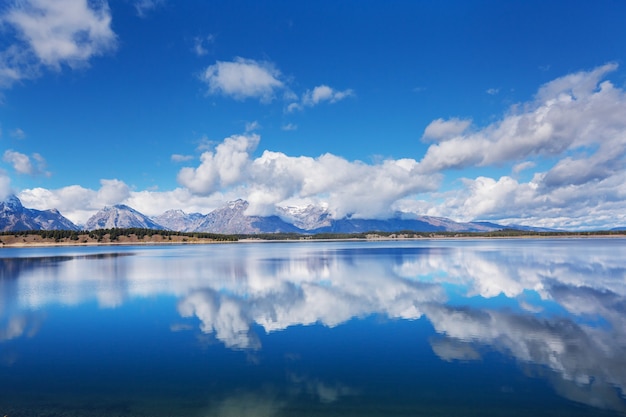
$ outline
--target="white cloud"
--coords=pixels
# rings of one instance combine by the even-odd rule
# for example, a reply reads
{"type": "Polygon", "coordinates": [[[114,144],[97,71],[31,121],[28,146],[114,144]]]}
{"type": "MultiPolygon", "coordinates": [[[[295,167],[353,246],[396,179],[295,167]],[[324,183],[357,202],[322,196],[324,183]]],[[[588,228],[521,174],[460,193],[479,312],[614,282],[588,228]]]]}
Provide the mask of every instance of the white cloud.
{"type": "Polygon", "coordinates": [[[95,55],[99,55],[112,49],[116,42],[116,37],[110,27],[111,21],[110,11],[107,4],[103,2],[93,2],[89,3],[85,0],[58,0],[54,1],[38,0],[29,0],[17,3],[4,14],[2,20],[12,25],[17,31],[19,36],[29,47],[35,55],[43,64],[57,69],[64,63],[73,66],[82,64],[95,55]]]}
{"type": "Polygon", "coordinates": [[[534,162],[530,161],[525,161],[515,165],[512,170],[514,173],[518,173],[528,169],[533,169],[536,165],[534,162]]]}
{"type": "MultiPolygon", "coordinates": [[[[621,132],[626,131],[626,121],[622,116],[626,110],[626,101],[623,90],[616,89],[609,81],[598,84],[602,77],[617,67],[613,64],[609,64],[589,72],[582,72],[563,77],[546,84],[539,91],[534,101],[522,106],[513,107],[503,119],[475,132],[456,136],[445,142],[432,145],[421,162],[421,169],[425,171],[440,171],[446,169],[493,165],[509,161],[522,160],[532,155],[558,156],[569,150],[598,145],[604,148],[614,145],[616,141],[621,142],[621,132]]],[[[458,126],[458,120],[454,119],[447,122],[435,121],[440,127],[449,123],[453,126],[458,126]]],[[[432,130],[432,123],[426,130],[432,130]]]]}
{"type": "Polygon", "coordinates": [[[475,179],[464,179],[464,189],[455,191],[440,204],[431,207],[429,214],[450,217],[467,221],[477,219],[494,219],[505,225],[511,223],[554,228],[577,229],[598,229],[620,225],[626,225],[626,173],[622,172],[599,181],[592,181],[582,184],[572,184],[561,187],[547,187],[544,182],[546,174],[538,172],[530,182],[520,182],[507,176],[496,179],[482,176],[475,179]]]}
{"type": "Polygon", "coordinates": [[[312,107],[324,102],[334,103],[349,97],[354,96],[354,90],[348,89],[341,91],[336,90],[326,85],[320,85],[311,90],[307,90],[303,95],[300,101],[291,103],[287,106],[287,112],[291,112],[297,110],[301,110],[305,107],[312,107]]]}
{"type": "Polygon", "coordinates": [[[179,183],[188,188],[193,192],[202,195],[207,195],[216,191],[223,187],[228,187],[247,179],[246,169],[250,162],[249,156],[258,144],[260,137],[254,133],[246,135],[237,135],[229,137],[216,147],[214,152],[210,151],[205,152],[200,156],[201,164],[196,168],[186,167],[180,170],[178,177],[179,183]]]}
{"type": "Polygon", "coordinates": [[[328,202],[334,215],[340,216],[351,214],[357,217],[378,217],[390,214],[392,204],[401,197],[435,189],[439,179],[438,175],[421,175],[416,172],[417,162],[411,159],[390,160],[374,165],[370,165],[357,161],[352,162],[331,154],[325,154],[315,158],[302,156],[292,157],[279,152],[264,151],[260,157],[253,158],[252,153],[258,145],[260,136],[247,134],[235,136],[226,139],[211,152],[202,153],[200,165],[196,168],[188,167],[181,169],[178,176],[179,183],[197,195],[209,195],[213,192],[236,188],[239,196],[251,202],[248,213],[262,215],[273,214],[275,205],[289,199],[323,200],[328,202]]]}
{"type": "MultiPolygon", "coordinates": [[[[200,163],[180,169],[177,179],[183,188],[164,192],[148,191],[136,192],[126,185],[102,184],[111,200],[119,199],[143,212],[157,214],[171,208],[207,212],[229,199],[244,198],[250,202],[249,214],[274,214],[274,206],[295,201],[328,205],[330,212],[338,217],[351,214],[357,217],[382,218],[399,208],[414,209],[420,213],[466,221],[477,219],[549,227],[575,229],[626,225],[626,118],[626,91],[602,79],[617,67],[613,63],[590,71],[567,75],[542,86],[531,101],[514,106],[501,119],[482,128],[471,126],[472,121],[458,118],[435,120],[427,126],[422,139],[432,142],[422,160],[407,159],[387,160],[370,164],[326,154],[316,157],[287,155],[281,152],[259,151],[260,136],[249,132],[258,128],[257,122],[248,123],[245,134],[232,136],[216,144],[203,139],[200,163]],[[446,169],[479,167],[476,177],[459,180],[460,188],[437,191],[446,169]],[[517,174],[524,171],[532,180],[522,181],[517,174]],[[501,170],[495,175],[492,166],[501,170]]],[[[8,150],[4,159],[22,173],[44,172],[35,158],[8,150]]],[[[310,90],[310,103],[332,102],[333,94],[324,88],[316,95],[310,90]]],[[[184,155],[172,155],[172,162],[182,162],[194,159],[184,155]]],[[[78,219],[87,211],[66,205],[78,219]]],[[[96,203],[98,191],[88,190],[93,194],[88,200],[96,203]]]]}
{"type": "Polygon", "coordinates": [[[22,129],[18,128],[15,129],[14,129],[10,132],[10,136],[17,139],[24,139],[26,138],[26,134],[22,129]]]}
{"type": "Polygon", "coordinates": [[[194,45],[193,49],[194,53],[198,56],[203,56],[209,54],[209,46],[215,42],[215,35],[210,34],[203,37],[194,37],[194,45]]]}
{"type": "Polygon", "coordinates": [[[177,163],[182,162],[186,162],[194,159],[194,156],[190,155],[173,154],[172,156],[171,154],[171,159],[172,161],[177,163]]]}
{"type": "Polygon", "coordinates": [[[425,129],[422,139],[425,141],[440,141],[452,138],[462,134],[462,133],[466,131],[471,124],[471,120],[466,120],[455,118],[444,120],[440,118],[430,123],[425,129]]]}
{"type": "Polygon", "coordinates": [[[533,101],[513,107],[502,119],[484,128],[467,133],[457,119],[447,121],[437,120],[429,125],[425,137],[443,137],[447,140],[431,145],[419,166],[419,172],[437,172],[452,168],[497,166],[513,162],[512,173],[535,167],[536,163],[528,158],[541,158],[545,172],[536,172],[531,181],[523,184],[507,176],[496,178],[481,176],[474,179],[465,179],[463,189],[450,193],[442,204],[433,207],[429,214],[447,216],[461,220],[490,219],[527,224],[578,229],[586,227],[598,228],[625,223],[626,197],[624,162],[626,151],[626,92],[602,78],[617,68],[615,64],[608,64],[586,72],[581,72],[564,76],[542,86],[533,101]],[[442,134],[449,127],[452,134],[442,134]]]}
{"type": "Polygon", "coordinates": [[[286,108],[286,112],[289,113],[297,110],[301,110],[302,109],[302,105],[298,102],[295,102],[288,104],[286,108]]]}
{"type": "Polygon", "coordinates": [[[235,195],[229,194],[215,193],[209,196],[203,196],[195,195],[185,188],[175,188],[177,189],[162,192],[150,191],[131,191],[130,195],[124,203],[147,215],[152,216],[159,215],[170,209],[179,209],[189,213],[197,212],[206,214],[216,208],[221,206],[227,201],[231,201],[239,197],[235,195]]]}
{"type": "Polygon", "coordinates": [[[302,99],[303,104],[306,105],[313,106],[319,104],[320,102],[327,101],[333,103],[341,100],[354,94],[352,90],[348,89],[343,91],[338,91],[326,85],[321,85],[316,87],[312,90],[306,92],[302,99]]]}
{"type": "Polygon", "coordinates": [[[0,21],[3,25],[10,26],[15,32],[16,40],[0,53],[0,87],[8,87],[17,81],[38,77],[41,65],[58,71],[63,64],[74,68],[87,65],[90,58],[113,50],[116,45],[116,36],[111,27],[111,15],[107,3],[103,1],[71,0],[22,0],[4,8],[0,21]]]}
{"type": "Polygon", "coordinates": [[[3,161],[10,163],[15,171],[21,174],[31,175],[34,171],[34,168],[28,156],[24,154],[10,150],[6,150],[3,155],[3,161]]]}
{"type": "Polygon", "coordinates": [[[130,195],[130,188],[122,181],[115,179],[100,179],[101,188],[97,192],[95,200],[96,206],[100,207],[118,204],[127,199],[130,195]]]}
{"type": "Polygon", "coordinates": [[[43,210],[52,208],[56,208],[65,216],[73,222],[77,224],[82,224],[92,215],[105,206],[123,203],[130,197],[131,193],[130,189],[126,184],[119,180],[115,179],[104,179],[100,181],[101,187],[97,190],[88,189],[77,185],[68,186],[55,190],[50,190],[42,188],[37,188],[22,190],[18,195],[25,207],[33,208],[43,210]]]}
{"type": "Polygon", "coordinates": [[[0,170],[0,201],[4,201],[9,195],[13,194],[13,191],[11,185],[11,180],[9,176],[2,170],[0,170]]]}
{"type": "Polygon", "coordinates": [[[220,94],[231,97],[238,100],[243,100],[249,98],[255,98],[259,99],[263,102],[270,102],[274,97],[276,91],[284,87],[284,83],[280,80],[281,76],[280,71],[277,70],[273,64],[267,61],[257,61],[238,57],[232,62],[217,61],[216,64],[209,66],[199,78],[208,85],[208,94],[220,94]]]}
{"type": "Polygon", "coordinates": [[[161,7],[165,4],[165,0],[137,0],[134,5],[138,16],[144,18],[150,12],[156,9],[156,8],[161,7]]]}
{"type": "Polygon", "coordinates": [[[486,90],[486,93],[490,95],[497,95],[499,93],[499,89],[497,88],[490,88],[486,90]]]}
{"type": "Polygon", "coordinates": [[[282,130],[287,131],[292,131],[297,130],[297,128],[298,126],[292,123],[287,123],[281,127],[282,130]]]}
{"type": "MultiPolygon", "coordinates": [[[[179,188],[168,191],[134,191],[127,185],[119,180],[101,180],[101,187],[97,190],[85,188],[78,185],[73,185],[53,190],[41,188],[24,189],[17,194],[25,207],[43,210],[52,208],[56,208],[65,216],[76,224],[84,224],[86,220],[106,205],[125,204],[149,216],[159,215],[170,209],[180,209],[189,213],[194,212],[200,212],[205,214],[222,205],[226,201],[236,199],[237,195],[227,195],[216,193],[208,197],[195,195],[185,188],[179,188]]],[[[0,175],[0,197],[7,197],[11,192],[9,177],[0,175]]]]}
{"type": "Polygon", "coordinates": [[[261,126],[259,122],[257,121],[254,121],[246,123],[245,128],[245,132],[248,133],[257,130],[261,129],[261,126]]]}
{"type": "Polygon", "coordinates": [[[27,155],[11,150],[6,150],[3,155],[3,161],[11,164],[13,168],[18,174],[29,175],[33,176],[38,175],[50,176],[50,173],[46,171],[46,164],[44,158],[40,155],[36,153],[32,155],[32,159],[27,155]]]}

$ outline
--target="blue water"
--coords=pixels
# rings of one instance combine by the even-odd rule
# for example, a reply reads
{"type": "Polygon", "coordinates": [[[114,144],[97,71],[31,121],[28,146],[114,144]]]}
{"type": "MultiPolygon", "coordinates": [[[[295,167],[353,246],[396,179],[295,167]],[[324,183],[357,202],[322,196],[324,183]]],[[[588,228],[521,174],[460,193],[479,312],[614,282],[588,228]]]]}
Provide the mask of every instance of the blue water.
{"type": "Polygon", "coordinates": [[[195,245],[0,249],[0,416],[19,416],[520,416],[525,415],[626,416],[626,239],[452,240],[445,239],[392,242],[310,242],[195,245]]]}

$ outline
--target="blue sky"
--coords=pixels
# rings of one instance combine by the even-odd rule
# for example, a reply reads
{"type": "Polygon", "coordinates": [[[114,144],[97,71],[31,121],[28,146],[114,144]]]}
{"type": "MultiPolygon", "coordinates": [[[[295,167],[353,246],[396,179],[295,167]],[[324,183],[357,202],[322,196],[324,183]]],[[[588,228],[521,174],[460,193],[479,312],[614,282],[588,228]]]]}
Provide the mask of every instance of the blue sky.
{"type": "Polygon", "coordinates": [[[132,0],[91,1],[75,0],[4,1],[0,6],[0,194],[16,193],[27,208],[56,208],[78,224],[106,205],[125,203],[151,216],[172,209],[206,213],[232,199],[250,200],[249,214],[273,214],[276,206],[323,204],[336,216],[385,217],[398,210],[459,220],[487,220],[571,229],[602,228],[626,225],[626,77],[624,72],[626,3],[621,1],[402,1],[292,2],[132,0]]]}

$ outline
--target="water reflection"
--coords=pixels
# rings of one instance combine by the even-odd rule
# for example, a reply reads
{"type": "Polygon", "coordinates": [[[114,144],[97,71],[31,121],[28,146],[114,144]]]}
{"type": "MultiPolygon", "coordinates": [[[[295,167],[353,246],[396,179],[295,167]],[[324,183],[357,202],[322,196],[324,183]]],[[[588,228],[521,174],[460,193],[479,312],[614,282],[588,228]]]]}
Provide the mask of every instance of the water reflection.
{"type": "MultiPolygon", "coordinates": [[[[199,331],[233,350],[263,351],[262,335],[297,326],[319,324],[331,328],[354,319],[375,315],[392,319],[429,320],[436,333],[428,339],[433,352],[444,362],[478,362],[494,352],[514,359],[528,376],[546,378],[563,397],[600,408],[625,412],[626,372],[626,241],[615,239],[588,240],[486,241],[446,241],[387,243],[309,243],[218,245],[195,247],[109,249],[109,253],[52,253],[48,256],[0,259],[0,342],[35,335],[48,305],[74,306],[95,300],[101,308],[117,308],[133,300],[162,296],[175,296],[180,321],[169,325],[173,332],[199,331]]],[[[209,415],[248,415],[251,408],[258,415],[275,415],[285,406],[284,397],[265,392],[240,391],[226,395],[214,404],[209,415]]],[[[340,382],[327,382],[292,372],[288,376],[292,392],[314,396],[321,404],[356,395],[360,390],[340,382]]]]}

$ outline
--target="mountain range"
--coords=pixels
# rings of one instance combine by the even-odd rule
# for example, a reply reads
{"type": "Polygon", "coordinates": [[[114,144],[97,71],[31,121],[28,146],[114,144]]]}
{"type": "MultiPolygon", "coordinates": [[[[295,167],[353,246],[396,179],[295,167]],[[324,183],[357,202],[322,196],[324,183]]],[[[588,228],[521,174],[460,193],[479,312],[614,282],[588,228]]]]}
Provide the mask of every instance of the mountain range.
{"type": "MultiPolygon", "coordinates": [[[[250,216],[245,213],[250,204],[243,200],[233,201],[207,214],[195,213],[186,213],[181,210],[170,210],[158,216],[150,217],[143,214],[126,205],[117,205],[105,207],[94,215],[82,226],[77,226],[55,209],[43,211],[25,208],[16,196],[11,196],[0,204],[0,231],[46,230],[88,230],[112,228],[141,228],[187,232],[205,232],[227,234],[292,233],[312,234],[319,233],[355,233],[372,231],[393,232],[408,230],[419,232],[486,232],[503,229],[507,227],[494,223],[484,222],[474,222],[460,223],[446,218],[425,216],[408,213],[398,213],[390,219],[360,219],[348,217],[334,219],[326,208],[311,205],[306,207],[282,207],[277,210],[278,215],[268,216],[250,216]]],[[[517,227],[526,230],[547,230],[538,228],[517,227]]]]}

